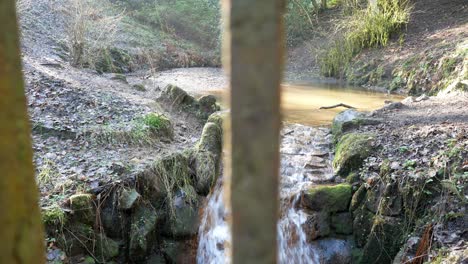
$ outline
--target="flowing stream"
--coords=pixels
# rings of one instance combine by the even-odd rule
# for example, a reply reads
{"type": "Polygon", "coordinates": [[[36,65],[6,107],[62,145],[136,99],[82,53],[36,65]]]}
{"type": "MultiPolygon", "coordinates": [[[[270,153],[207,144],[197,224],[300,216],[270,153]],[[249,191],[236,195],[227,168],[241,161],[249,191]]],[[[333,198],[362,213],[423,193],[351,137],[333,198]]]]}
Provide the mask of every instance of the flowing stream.
{"type": "MultiPolygon", "coordinates": [[[[334,115],[343,109],[318,110],[319,106],[326,106],[343,103],[356,107],[360,110],[371,110],[384,105],[384,100],[398,99],[400,97],[346,87],[341,87],[334,85],[316,85],[312,86],[296,85],[283,85],[282,107],[285,120],[289,123],[281,130],[280,209],[281,214],[278,223],[278,253],[279,263],[294,263],[301,264],[330,262],[331,256],[349,251],[349,242],[345,239],[326,239],[319,242],[308,239],[307,222],[310,215],[298,206],[301,191],[312,185],[329,183],[333,181],[331,142],[331,135],[329,129],[323,125],[329,124],[334,115]]],[[[197,263],[201,264],[210,263],[228,263],[231,234],[226,220],[229,216],[229,209],[224,206],[223,199],[223,180],[221,176],[209,198],[203,214],[198,238],[199,244],[197,255],[197,263]]]]}

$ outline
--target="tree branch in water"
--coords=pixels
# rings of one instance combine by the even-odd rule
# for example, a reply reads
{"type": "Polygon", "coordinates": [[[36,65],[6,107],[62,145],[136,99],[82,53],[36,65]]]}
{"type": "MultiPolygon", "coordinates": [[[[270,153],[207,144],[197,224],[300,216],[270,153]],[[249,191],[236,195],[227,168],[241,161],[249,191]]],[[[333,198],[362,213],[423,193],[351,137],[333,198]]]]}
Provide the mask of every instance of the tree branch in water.
{"type": "Polygon", "coordinates": [[[339,104],[338,104],[330,106],[323,106],[318,109],[330,109],[340,107],[344,107],[352,109],[355,109],[355,107],[341,103],[339,104]]]}

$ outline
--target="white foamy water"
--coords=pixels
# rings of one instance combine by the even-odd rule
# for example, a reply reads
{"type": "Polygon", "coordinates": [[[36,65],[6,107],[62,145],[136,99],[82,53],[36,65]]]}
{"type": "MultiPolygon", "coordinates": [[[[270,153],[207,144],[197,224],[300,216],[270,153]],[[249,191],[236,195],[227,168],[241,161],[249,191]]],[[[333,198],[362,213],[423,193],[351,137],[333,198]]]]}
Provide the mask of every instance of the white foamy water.
{"type": "MultiPolygon", "coordinates": [[[[281,146],[281,179],[280,184],[281,216],[278,222],[278,257],[279,263],[287,263],[308,264],[319,263],[319,254],[318,249],[307,241],[307,236],[303,226],[308,217],[307,213],[296,206],[299,201],[301,191],[309,186],[321,181],[330,180],[333,174],[331,166],[329,150],[330,135],[328,129],[309,127],[301,125],[289,125],[284,128],[281,146]]],[[[222,180],[221,178],[208,198],[208,202],[204,212],[199,232],[199,245],[197,255],[197,263],[201,264],[212,263],[229,263],[228,252],[231,235],[226,219],[229,213],[223,203],[223,195],[222,180]]]]}

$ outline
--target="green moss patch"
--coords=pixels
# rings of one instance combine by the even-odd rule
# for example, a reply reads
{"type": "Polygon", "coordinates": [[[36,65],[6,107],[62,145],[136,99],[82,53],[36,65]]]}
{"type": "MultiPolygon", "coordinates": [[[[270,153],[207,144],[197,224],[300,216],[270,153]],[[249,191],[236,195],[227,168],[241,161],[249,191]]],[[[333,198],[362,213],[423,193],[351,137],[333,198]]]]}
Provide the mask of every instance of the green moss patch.
{"type": "Polygon", "coordinates": [[[340,185],[328,186],[314,186],[307,190],[302,192],[301,197],[301,202],[302,206],[314,211],[325,211],[332,212],[347,211],[350,203],[352,194],[352,189],[351,185],[347,184],[338,184],[340,185]]]}
{"type": "Polygon", "coordinates": [[[333,166],[335,173],[341,176],[345,177],[351,172],[360,168],[364,159],[368,157],[371,153],[373,148],[374,136],[373,134],[367,134],[351,133],[343,136],[339,142],[336,148],[335,155],[333,162],[333,166]]]}

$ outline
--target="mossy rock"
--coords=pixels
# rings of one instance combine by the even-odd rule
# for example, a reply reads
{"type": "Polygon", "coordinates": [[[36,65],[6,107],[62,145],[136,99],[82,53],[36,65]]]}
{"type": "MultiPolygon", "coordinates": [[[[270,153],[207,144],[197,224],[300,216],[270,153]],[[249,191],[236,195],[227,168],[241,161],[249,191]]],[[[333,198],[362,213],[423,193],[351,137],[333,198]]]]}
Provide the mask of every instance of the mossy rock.
{"type": "Polygon", "coordinates": [[[339,142],[336,148],[335,155],[333,162],[333,166],[335,173],[341,176],[345,177],[351,172],[357,170],[361,167],[362,163],[371,153],[373,151],[374,135],[367,133],[363,134],[357,133],[351,133],[343,136],[339,142]]]}
{"type": "Polygon", "coordinates": [[[363,205],[353,212],[353,232],[355,241],[358,247],[363,247],[365,244],[372,227],[372,224],[374,219],[374,215],[372,212],[368,211],[364,205],[363,205]]]}
{"type": "Polygon", "coordinates": [[[357,209],[358,207],[362,205],[366,197],[367,191],[367,189],[363,183],[354,194],[351,200],[350,211],[353,211],[357,209]]]}
{"type": "Polygon", "coordinates": [[[150,132],[160,137],[164,137],[169,139],[173,139],[174,137],[174,130],[172,124],[172,123],[169,118],[161,114],[155,113],[148,113],[150,114],[146,114],[143,118],[143,123],[148,127],[150,132]]]}
{"type": "Polygon", "coordinates": [[[56,236],[57,242],[57,246],[65,251],[66,251],[67,255],[72,256],[80,254],[87,253],[87,248],[91,248],[93,242],[95,238],[95,234],[92,226],[78,222],[71,222],[67,225],[67,229],[64,229],[63,232],[56,236]]]}
{"type": "Polygon", "coordinates": [[[213,155],[218,156],[221,154],[222,146],[222,128],[218,125],[216,123],[208,122],[204,126],[200,140],[196,147],[198,150],[211,152],[213,155]]]}
{"type": "Polygon", "coordinates": [[[196,191],[201,195],[206,196],[209,192],[216,181],[219,174],[220,166],[220,162],[219,157],[215,156],[211,152],[203,151],[197,151],[194,155],[194,160],[195,176],[196,180],[195,187],[196,191]]]}
{"type": "Polygon", "coordinates": [[[346,178],[346,182],[350,184],[352,184],[356,183],[360,181],[360,177],[359,173],[355,172],[351,172],[346,178]]]}
{"type": "Polygon", "coordinates": [[[210,115],[215,112],[220,110],[219,104],[218,106],[217,104],[217,100],[215,96],[211,95],[206,95],[201,97],[200,97],[198,101],[200,107],[200,111],[205,115],[210,115]]]}
{"type": "Polygon", "coordinates": [[[113,47],[112,48],[108,48],[98,51],[99,56],[96,61],[94,66],[97,72],[100,73],[109,72],[122,73],[131,72],[131,58],[127,51],[113,47]]]}
{"type": "Polygon", "coordinates": [[[94,204],[94,196],[91,194],[81,193],[83,194],[78,194],[72,195],[69,199],[70,207],[73,212],[73,219],[79,222],[92,225],[94,224],[96,218],[94,204]]]}
{"type": "Polygon", "coordinates": [[[186,105],[192,105],[195,100],[195,99],[187,94],[187,92],[180,88],[174,85],[169,84],[164,88],[163,92],[163,96],[173,104],[177,106],[186,105]]]}
{"type": "Polygon", "coordinates": [[[96,237],[96,243],[95,254],[98,259],[102,262],[105,262],[109,260],[118,256],[119,254],[119,243],[107,237],[103,234],[98,234],[96,237]]]}
{"type": "Polygon", "coordinates": [[[324,186],[314,186],[309,189],[302,192],[301,195],[301,202],[302,206],[311,210],[316,211],[320,211],[335,212],[344,211],[348,210],[352,194],[352,189],[351,185],[347,184],[339,184],[332,186],[328,185],[324,186]]]}
{"type": "Polygon", "coordinates": [[[372,229],[368,237],[367,243],[364,247],[362,256],[359,262],[363,264],[380,263],[384,264],[391,263],[398,252],[402,243],[404,230],[402,221],[399,218],[382,216],[376,216],[373,223],[372,229]]]}
{"type": "Polygon", "coordinates": [[[127,210],[132,208],[141,197],[141,195],[134,189],[123,189],[120,193],[118,203],[119,205],[119,209],[123,210],[127,210]]]}
{"type": "Polygon", "coordinates": [[[115,80],[123,83],[128,84],[128,82],[126,76],[124,74],[116,73],[118,74],[114,74],[111,78],[113,80],[115,80]]]}
{"type": "Polygon", "coordinates": [[[150,205],[145,204],[141,203],[135,210],[131,217],[131,222],[129,236],[129,255],[132,260],[137,261],[142,260],[144,257],[152,247],[155,240],[155,235],[157,222],[158,218],[156,210],[150,205]]]}
{"type": "Polygon", "coordinates": [[[42,208],[41,211],[42,216],[42,220],[47,230],[48,229],[53,229],[62,228],[67,222],[67,216],[65,212],[59,205],[56,204],[54,205],[42,208]]]}
{"type": "Polygon", "coordinates": [[[333,120],[331,129],[333,137],[335,142],[339,141],[338,140],[341,136],[343,132],[342,130],[342,126],[345,122],[349,122],[363,116],[363,114],[353,109],[350,109],[343,111],[336,115],[333,120]]]}
{"type": "Polygon", "coordinates": [[[218,125],[221,129],[223,129],[223,125],[226,119],[228,118],[229,112],[225,111],[219,111],[210,115],[207,120],[207,123],[214,123],[218,125]]]}
{"type": "Polygon", "coordinates": [[[131,87],[137,91],[141,91],[143,92],[147,90],[143,84],[135,84],[131,87]]]}
{"type": "Polygon", "coordinates": [[[352,234],[353,230],[353,221],[351,213],[347,212],[342,212],[344,213],[337,213],[332,215],[331,220],[331,225],[335,233],[340,234],[347,235],[352,234]]]}

